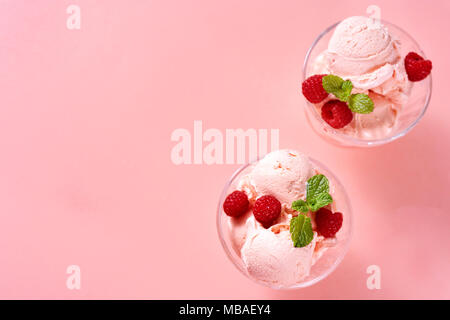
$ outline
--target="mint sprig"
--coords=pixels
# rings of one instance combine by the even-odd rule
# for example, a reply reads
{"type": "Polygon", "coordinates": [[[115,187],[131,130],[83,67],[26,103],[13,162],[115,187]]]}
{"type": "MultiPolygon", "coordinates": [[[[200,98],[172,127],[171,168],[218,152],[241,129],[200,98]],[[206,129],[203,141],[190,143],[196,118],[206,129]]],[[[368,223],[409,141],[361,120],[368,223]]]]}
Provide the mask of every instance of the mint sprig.
{"type": "Polygon", "coordinates": [[[338,99],[343,102],[347,102],[350,110],[356,113],[360,113],[364,114],[371,113],[374,107],[374,103],[368,95],[360,93],[355,94],[351,94],[353,87],[353,83],[349,80],[345,80],[335,75],[330,75],[323,76],[322,80],[322,84],[324,89],[327,93],[332,94],[338,99]]]}
{"type": "Polygon", "coordinates": [[[309,207],[311,211],[315,212],[321,208],[333,202],[333,200],[330,194],[327,192],[328,193],[323,193],[318,195],[317,197],[310,201],[309,206],[309,207]]]}
{"type": "Polygon", "coordinates": [[[296,217],[292,218],[290,222],[290,228],[291,238],[295,247],[304,247],[308,245],[314,239],[314,234],[312,228],[311,219],[301,214],[296,217]]]}
{"type": "Polygon", "coordinates": [[[340,101],[347,102],[351,94],[353,87],[352,83],[348,80],[344,81],[343,79],[338,76],[334,75],[327,75],[322,78],[322,85],[326,92],[335,95],[340,101]]]}
{"type": "Polygon", "coordinates": [[[292,205],[292,209],[303,213],[307,213],[310,211],[314,212],[327,205],[334,201],[329,193],[329,182],[327,178],[322,174],[318,174],[310,178],[307,182],[307,190],[306,201],[301,199],[293,202],[292,205]]]}
{"type": "Polygon", "coordinates": [[[348,103],[350,110],[357,113],[367,114],[372,112],[374,108],[374,104],[370,97],[366,94],[358,93],[359,94],[354,94],[350,96],[348,103]]]}
{"type": "Polygon", "coordinates": [[[309,207],[306,201],[299,199],[301,200],[294,201],[292,204],[292,209],[293,209],[300,212],[305,213],[309,212],[309,207]]]}
{"type": "MultiPolygon", "coordinates": [[[[318,174],[307,180],[306,201],[301,199],[293,202],[291,208],[302,213],[307,213],[310,211],[314,212],[327,205],[332,203],[333,199],[329,193],[329,180],[322,174],[318,174]]],[[[305,215],[300,214],[296,217],[293,217],[290,222],[290,231],[292,240],[295,247],[305,247],[313,240],[314,234],[312,228],[311,219],[305,215]]]]}

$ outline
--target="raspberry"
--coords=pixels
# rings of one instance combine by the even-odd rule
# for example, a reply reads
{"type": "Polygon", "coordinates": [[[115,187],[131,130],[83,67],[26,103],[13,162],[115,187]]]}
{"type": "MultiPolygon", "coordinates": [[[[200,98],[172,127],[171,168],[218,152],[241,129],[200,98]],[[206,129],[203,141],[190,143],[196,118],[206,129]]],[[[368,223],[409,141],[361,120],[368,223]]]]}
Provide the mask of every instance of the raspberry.
{"type": "Polygon", "coordinates": [[[409,80],[414,82],[423,80],[429,75],[432,69],[432,63],[430,60],[426,60],[415,52],[409,52],[405,58],[405,68],[408,75],[409,80]]]}
{"type": "Polygon", "coordinates": [[[330,100],[322,106],[321,113],[322,118],[332,127],[336,129],[339,129],[344,127],[352,121],[353,117],[353,113],[349,108],[346,103],[338,100],[330,100]]]}
{"type": "Polygon", "coordinates": [[[314,103],[319,103],[329,96],[328,95],[328,94],[323,87],[322,82],[322,78],[326,75],[324,74],[320,75],[314,75],[306,79],[302,84],[302,92],[305,97],[309,102],[314,103]]]}
{"type": "Polygon", "coordinates": [[[281,203],[274,197],[270,195],[266,195],[257,199],[254,205],[253,212],[256,220],[260,222],[263,226],[268,227],[278,218],[281,212],[281,203]]]}
{"type": "Polygon", "coordinates": [[[248,210],[249,204],[248,198],[245,192],[241,191],[235,191],[233,192],[227,196],[223,204],[223,208],[225,213],[229,216],[236,217],[240,216],[246,212],[248,210]]]}
{"type": "Polygon", "coordinates": [[[316,212],[315,219],[316,224],[318,233],[327,238],[332,237],[338,232],[342,225],[343,217],[342,213],[338,212],[333,213],[329,210],[325,208],[321,208],[316,212]]]}

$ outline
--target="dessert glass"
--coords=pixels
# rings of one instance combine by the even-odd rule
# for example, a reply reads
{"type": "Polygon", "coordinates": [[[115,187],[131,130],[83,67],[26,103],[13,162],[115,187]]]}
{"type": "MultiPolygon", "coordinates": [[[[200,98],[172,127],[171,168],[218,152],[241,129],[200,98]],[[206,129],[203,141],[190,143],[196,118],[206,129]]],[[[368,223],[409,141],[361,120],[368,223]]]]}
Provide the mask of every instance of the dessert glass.
{"type": "MultiPolygon", "coordinates": [[[[414,82],[411,90],[411,94],[406,104],[402,106],[398,116],[397,122],[390,134],[380,139],[363,139],[347,135],[329,126],[321,117],[315,106],[305,99],[305,112],[309,123],[316,132],[328,141],[341,146],[352,147],[370,147],[385,144],[393,141],[403,136],[411,130],[419,121],[423,116],[429,104],[432,90],[432,79],[430,74],[427,78],[419,82],[414,82]]],[[[337,22],[326,29],[316,38],[307,53],[303,67],[303,80],[312,75],[312,67],[315,60],[318,55],[327,49],[329,41],[336,27],[341,22],[337,22]]],[[[424,54],[415,40],[410,35],[400,28],[393,24],[383,20],[380,22],[387,27],[391,35],[395,37],[401,41],[400,53],[403,59],[410,51],[416,52],[420,55],[425,58],[424,54]]]]}
{"type": "Polygon", "coordinates": [[[245,276],[258,283],[276,289],[293,289],[307,287],[314,284],[328,276],[340,263],[344,257],[348,249],[350,243],[352,232],[352,211],[350,202],[346,192],[343,186],[331,171],[319,162],[313,159],[309,158],[314,168],[327,177],[330,184],[330,192],[336,202],[336,207],[338,211],[342,212],[344,217],[342,226],[336,235],[337,241],[335,245],[327,249],[311,268],[309,275],[300,282],[288,287],[275,285],[271,285],[265,282],[255,279],[249,275],[238,253],[233,247],[228,225],[228,217],[223,210],[223,203],[227,195],[236,189],[241,178],[250,172],[257,161],[252,162],[243,166],[237,170],[226,184],[221,194],[217,210],[217,218],[216,222],[219,238],[225,252],[231,261],[245,276]]]}

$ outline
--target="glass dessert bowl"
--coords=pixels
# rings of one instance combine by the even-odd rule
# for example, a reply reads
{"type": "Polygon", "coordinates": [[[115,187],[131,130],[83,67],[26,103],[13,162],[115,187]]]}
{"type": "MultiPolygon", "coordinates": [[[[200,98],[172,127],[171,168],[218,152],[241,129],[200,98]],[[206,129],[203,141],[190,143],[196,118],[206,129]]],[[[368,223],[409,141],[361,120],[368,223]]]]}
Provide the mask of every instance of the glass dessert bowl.
{"type": "MultiPolygon", "coordinates": [[[[217,209],[217,226],[219,238],[227,255],[232,262],[245,276],[258,283],[276,289],[294,289],[310,286],[325,278],[339,265],[348,250],[352,231],[352,211],[349,199],[344,188],[332,172],[319,162],[292,150],[280,150],[268,154],[263,158],[243,166],[234,173],[223,189],[217,209]],[[292,209],[291,199],[311,199],[313,181],[320,177],[325,180],[329,186],[329,194],[333,200],[330,204],[323,206],[315,212],[306,210],[302,212],[292,209]],[[273,221],[268,224],[262,223],[257,217],[258,203],[269,196],[280,200],[281,214],[273,221]],[[245,194],[244,200],[249,199],[249,206],[241,216],[229,216],[224,209],[224,205],[231,194],[236,192],[245,194]],[[303,232],[303,237],[297,238],[294,228],[301,217],[301,222],[311,222],[310,239],[303,243],[299,243],[309,236],[303,232]],[[340,216],[340,225],[329,234],[323,225],[331,226],[328,220],[324,225],[324,218],[327,214],[333,218],[340,216]]],[[[320,185],[324,185],[322,180],[320,185]]]]}
{"type": "Polygon", "coordinates": [[[386,21],[372,21],[380,24],[378,35],[370,27],[364,26],[368,31],[365,37],[361,36],[364,32],[359,32],[357,36],[350,33],[362,27],[356,23],[352,26],[342,27],[336,32],[340,25],[354,18],[371,19],[359,17],[352,17],[340,22],[336,23],[326,29],[317,37],[308,51],[303,66],[303,80],[315,74],[335,74],[346,80],[351,80],[357,92],[364,92],[371,96],[375,106],[372,113],[368,114],[354,113],[352,122],[344,128],[335,129],[324,120],[321,111],[322,104],[312,103],[305,99],[305,112],[309,123],[316,132],[328,141],[341,146],[367,147],[381,145],[395,140],[403,136],[413,128],[423,116],[429,104],[432,90],[432,81],[431,74],[424,79],[416,82],[409,81],[406,73],[404,60],[409,52],[414,52],[425,58],[425,55],[417,43],[410,35],[400,28],[386,21]],[[374,60],[369,62],[369,58],[361,58],[357,55],[377,49],[377,42],[386,40],[387,36],[391,39],[392,53],[386,54],[384,46],[378,55],[370,55],[374,60]],[[355,55],[344,61],[346,57],[342,58],[341,53],[355,55]],[[367,70],[358,74],[352,73],[367,67],[367,70]],[[390,71],[393,76],[380,80],[390,71]],[[375,84],[372,87],[367,83],[371,81],[375,84]],[[326,52],[333,52],[328,57],[326,52]],[[359,46],[357,41],[363,42],[359,46]]]}

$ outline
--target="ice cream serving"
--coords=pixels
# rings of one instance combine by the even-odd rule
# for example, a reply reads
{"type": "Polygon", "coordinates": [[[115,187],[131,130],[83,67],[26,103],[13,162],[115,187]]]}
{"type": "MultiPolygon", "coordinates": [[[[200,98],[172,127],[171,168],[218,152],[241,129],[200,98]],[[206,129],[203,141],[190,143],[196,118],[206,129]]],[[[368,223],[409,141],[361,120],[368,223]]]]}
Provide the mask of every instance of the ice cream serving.
{"type": "Polygon", "coordinates": [[[410,52],[405,56],[401,55],[401,42],[380,22],[367,17],[355,16],[343,20],[335,29],[329,41],[327,49],[316,57],[306,79],[302,85],[302,93],[309,102],[315,105],[317,111],[328,125],[341,133],[361,139],[379,139],[388,136],[397,125],[399,114],[404,111],[413,87],[413,83],[424,79],[431,73],[432,65],[431,60],[426,60],[415,52],[410,52]]]}
{"type": "Polygon", "coordinates": [[[227,215],[225,227],[231,242],[231,247],[241,260],[246,273],[253,279],[275,287],[291,287],[308,277],[315,264],[326,255],[329,248],[336,246],[340,229],[346,223],[345,212],[339,212],[339,197],[334,186],[318,167],[314,166],[308,157],[296,151],[290,150],[278,150],[270,153],[260,160],[252,164],[248,172],[238,180],[235,190],[231,190],[223,202],[223,212],[227,215]]]}

